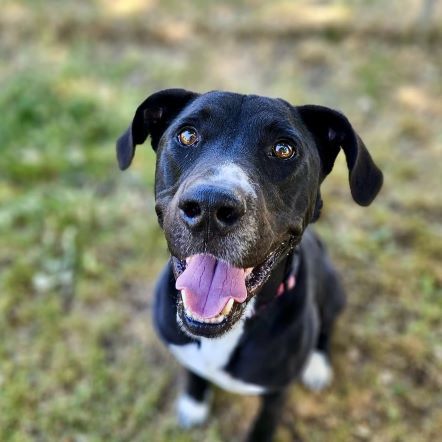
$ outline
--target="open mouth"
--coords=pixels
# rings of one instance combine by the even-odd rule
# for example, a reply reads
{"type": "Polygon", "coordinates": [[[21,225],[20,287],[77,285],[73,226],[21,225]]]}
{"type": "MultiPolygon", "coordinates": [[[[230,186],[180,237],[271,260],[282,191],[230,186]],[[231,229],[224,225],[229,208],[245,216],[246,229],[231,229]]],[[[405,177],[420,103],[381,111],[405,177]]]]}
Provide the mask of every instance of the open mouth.
{"type": "Polygon", "coordinates": [[[232,327],[241,317],[247,304],[268,279],[272,270],[281,256],[289,252],[292,247],[292,241],[282,242],[261,264],[254,267],[246,268],[238,268],[209,254],[197,254],[182,260],[172,256],[173,267],[176,279],[176,287],[180,294],[177,307],[179,318],[185,329],[193,335],[211,337],[222,334],[232,327]]]}

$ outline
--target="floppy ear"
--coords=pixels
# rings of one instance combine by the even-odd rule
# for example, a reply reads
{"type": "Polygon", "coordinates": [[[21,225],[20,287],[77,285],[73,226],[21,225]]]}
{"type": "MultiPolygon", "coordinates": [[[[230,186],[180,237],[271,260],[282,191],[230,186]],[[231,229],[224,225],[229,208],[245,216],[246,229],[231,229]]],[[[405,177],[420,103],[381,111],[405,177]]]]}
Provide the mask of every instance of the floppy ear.
{"type": "Polygon", "coordinates": [[[134,156],[136,145],[143,144],[149,134],[151,137],[153,150],[156,150],[159,141],[163,133],[171,122],[185,106],[199,95],[193,92],[182,89],[166,89],[153,94],[140,104],[135,113],[132,123],[117,141],[117,157],[119,166],[121,170],[127,169],[130,165],[134,156]]]}
{"type": "Polygon", "coordinates": [[[372,159],[362,140],[354,130],[346,117],[339,112],[323,106],[305,105],[296,108],[307,127],[314,137],[318,148],[322,166],[323,176],[321,182],[331,171],[341,146],[345,154],[349,173],[350,190],[353,198],[360,206],[367,206],[372,202],[378,193],[383,183],[383,175],[372,159]]]}

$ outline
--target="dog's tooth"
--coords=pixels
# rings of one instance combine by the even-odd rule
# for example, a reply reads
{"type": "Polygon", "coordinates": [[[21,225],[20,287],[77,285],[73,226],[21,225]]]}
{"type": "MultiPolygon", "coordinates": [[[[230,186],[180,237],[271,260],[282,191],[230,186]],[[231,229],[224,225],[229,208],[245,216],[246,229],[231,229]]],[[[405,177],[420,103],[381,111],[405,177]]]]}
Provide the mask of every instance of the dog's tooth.
{"type": "Polygon", "coordinates": [[[249,267],[251,268],[246,268],[245,271],[245,275],[246,277],[250,275],[253,270],[253,267],[249,267]]]}
{"type": "Polygon", "coordinates": [[[232,308],[234,303],[234,299],[232,298],[231,297],[224,307],[220,314],[223,315],[227,316],[230,312],[232,308]]]}
{"type": "Polygon", "coordinates": [[[187,294],[185,290],[186,289],[182,289],[180,293],[181,293],[181,297],[185,308],[187,307],[187,294]]]}
{"type": "Polygon", "coordinates": [[[206,319],[205,322],[216,324],[221,323],[225,318],[225,316],[221,314],[218,316],[206,319]]]}

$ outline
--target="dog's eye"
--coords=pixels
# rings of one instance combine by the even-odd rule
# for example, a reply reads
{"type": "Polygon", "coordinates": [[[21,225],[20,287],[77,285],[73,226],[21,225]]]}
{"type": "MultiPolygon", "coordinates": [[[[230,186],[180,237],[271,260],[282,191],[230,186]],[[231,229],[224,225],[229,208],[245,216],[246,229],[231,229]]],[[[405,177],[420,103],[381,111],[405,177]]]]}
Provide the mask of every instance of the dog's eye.
{"type": "Polygon", "coordinates": [[[287,142],[282,142],[282,141],[275,144],[272,149],[272,154],[279,159],[283,159],[284,160],[292,158],[297,152],[296,148],[287,142]]]}
{"type": "Polygon", "coordinates": [[[195,129],[191,127],[185,127],[178,133],[177,137],[180,144],[184,146],[190,146],[194,145],[198,142],[199,138],[197,133],[195,129]]]}

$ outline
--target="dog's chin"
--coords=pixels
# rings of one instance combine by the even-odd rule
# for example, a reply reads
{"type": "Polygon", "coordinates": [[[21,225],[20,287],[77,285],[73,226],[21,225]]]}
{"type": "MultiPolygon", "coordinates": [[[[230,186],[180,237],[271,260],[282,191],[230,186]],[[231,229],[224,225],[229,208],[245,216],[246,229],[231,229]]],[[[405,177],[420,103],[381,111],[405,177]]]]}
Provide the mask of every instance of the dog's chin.
{"type": "MultiPolygon", "coordinates": [[[[245,269],[245,284],[247,292],[247,297],[243,302],[239,302],[231,298],[225,305],[221,312],[214,317],[204,318],[192,312],[190,308],[186,304],[186,298],[183,291],[178,292],[177,303],[177,320],[182,330],[188,335],[194,338],[204,337],[209,338],[215,338],[221,336],[233,328],[239,321],[243,320],[250,312],[247,308],[250,302],[268,280],[273,269],[283,256],[287,254],[294,245],[292,239],[283,242],[260,263],[253,267],[245,269]]],[[[186,259],[182,260],[172,255],[172,261],[175,278],[177,278],[185,271],[187,264],[186,259]]]]}

